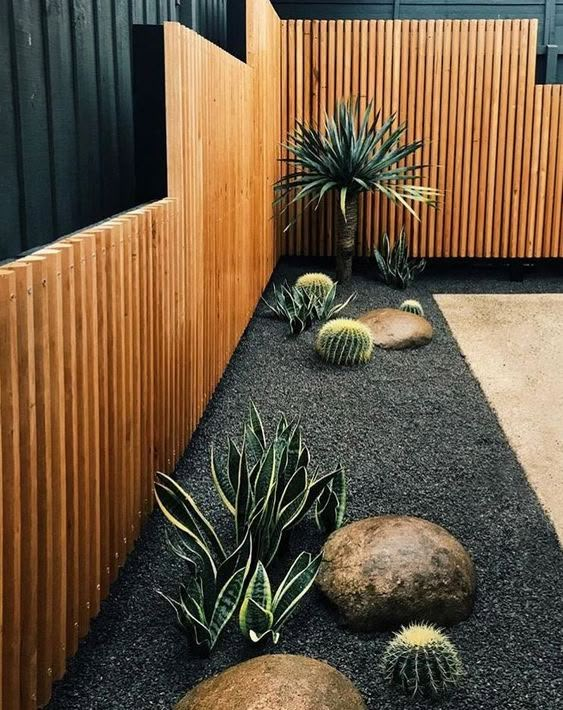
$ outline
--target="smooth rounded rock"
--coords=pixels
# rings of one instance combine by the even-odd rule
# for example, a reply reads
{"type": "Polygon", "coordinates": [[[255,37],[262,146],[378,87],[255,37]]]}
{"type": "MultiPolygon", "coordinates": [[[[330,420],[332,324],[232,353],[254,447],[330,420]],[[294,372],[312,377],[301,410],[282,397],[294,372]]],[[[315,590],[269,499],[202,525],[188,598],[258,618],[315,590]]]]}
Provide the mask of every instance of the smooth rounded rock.
{"type": "Polygon", "coordinates": [[[193,689],[175,706],[175,710],[366,710],[366,706],[357,690],[348,678],[326,663],[303,656],[281,655],[260,656],[229,668],[220,674],[201,683],[193,689]]]}
{"type": "Polygon", "coordinates": [[[353,629],[365,631],[390,629],[415,621],[433,622],[443,626],[450,626],[467,618],[472,611],[475,592],[475,573],[472,559],[462,545],[445,529],[431,522],[415,517],[389,515],[367,518],[350,524],[333,533],[324,546],[322,563],[316,583],[332,603],[337,606],[345,622],[353,629]]]}
{"type": "Polygon", "coordinates": [[[420,347],[430,342],[433,336],[433,328],[429,321],[422,316],[392,308],[374,309],[363,314],[357,319],[368,327],[372,335],[374,344],[385,349],[403,349],[420,347]]]}

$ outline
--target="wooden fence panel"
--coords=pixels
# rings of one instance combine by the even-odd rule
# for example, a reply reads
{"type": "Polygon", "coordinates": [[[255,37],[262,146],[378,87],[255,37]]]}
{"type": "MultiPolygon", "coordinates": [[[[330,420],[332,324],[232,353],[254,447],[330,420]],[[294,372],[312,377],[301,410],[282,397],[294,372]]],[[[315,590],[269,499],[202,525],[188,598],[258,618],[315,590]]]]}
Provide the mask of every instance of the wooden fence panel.
{"type": "Polygon", "coordinates": [[[279,250],[271,206],[273,185],[278,169],[281,24],[267,0],[248,0],[248,64],[244,64],[180,24],[166,24],[165,35],[169,198],[124,214],[62,240],[0,269],[0,569],[0,708],[31,710],[48,702],[53,681],[63,675],[66,658],[75,651],[139,533],[143,521],[152,508],[154,475],[157,470],[172,471],[194,430],[272,272],[279,250]]]}
{"type": "MultiPolygon", "coordinates": [[[[282,123],[284,132],[293,129],[296,120],[317,120],[341,98],[358,97],[362,108],[371,99],[384,117],[396,111],[399,122],[408,122],[407,140],[425,139],[424,149],[413,159],[428,165],[425,181],[444,192],[439,211],[418,206],[419,221],[377,194],[361,198],[357,254],[369,255],[385,230],[394,238],[404,224],[415,256],[436,257],[563,257],[561,206],[562,181],[560,164],[562,96],[560,86],[535,86],[537,35],[537,20],[425,20],[419,21],[365,20],[311,21],[291,20],[282,22],[282,123]],[[329,39],[319,44],[317,37],[329,39]]],[[[330,199],[317,213],[307,212],[283,238],[284,254],[321,255],[334,251],[335,203],[330,199]]],[[[296,214],[290,209],[287,221],[296,214]]]]}

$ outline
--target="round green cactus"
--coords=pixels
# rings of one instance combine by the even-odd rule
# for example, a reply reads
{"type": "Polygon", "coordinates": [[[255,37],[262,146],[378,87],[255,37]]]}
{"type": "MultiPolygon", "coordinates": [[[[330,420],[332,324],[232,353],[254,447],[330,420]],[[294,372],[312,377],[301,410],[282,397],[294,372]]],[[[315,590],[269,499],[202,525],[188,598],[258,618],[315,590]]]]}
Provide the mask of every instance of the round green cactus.
{"type": "Polygon", "coordinates": [[[363,323],[352,319],[341,318],[327,322],[318,333],[315,345],[317,351],[323,360],[332,364],[343,365],[355,365],[365,363],[371,359],[373,351],[373,343],[370,331],[363,323]]]}
{"type": "Polygon", "coordinates": [[[463,673],[463,667],[457,649],[444,633],[431,624],[418,623],[404,627],[395,634],[385,650],[382,661],[382,668],[387,682],[400,686],[405,693],[415,696],[437,697],[454,688],[459,682],[463,673]]]}
{"type": "Polygon", "coordinates": [[[322,299],[329,293],[335,282],[326,274],[314,272],[316,273],[306,273],[299,277],[295,283],[295,286],[309,293],[317,296],[322,299]]]}
{"type": "Polygon", "coordinates": [[[422,318],[424,315],[424,311],[422,306],[419,301],[409,299],[404,301],[400,306],[400,310],[406,312],[421,316],[422,318]]]}

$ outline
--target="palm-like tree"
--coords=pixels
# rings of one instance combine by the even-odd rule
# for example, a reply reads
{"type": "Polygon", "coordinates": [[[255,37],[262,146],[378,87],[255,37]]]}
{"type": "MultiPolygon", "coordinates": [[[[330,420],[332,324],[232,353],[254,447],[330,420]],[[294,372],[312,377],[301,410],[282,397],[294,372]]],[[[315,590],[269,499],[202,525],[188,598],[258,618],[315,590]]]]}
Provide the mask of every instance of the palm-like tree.
{"type": "Polygon", "coordinates": [[[324,132],[315,126],[297,122],[295,131],[289,134],[285,146],[290,156],[283,161],[289,164],[288,173],[276,182],[275,189],[279,194],[276,202],[285,201],[287,206],[304,199],[307,206],[315,202],[316,210],[326,194],[333,191],[339,194],[336,268],[338,282],[350,280],[358,217],[358,200],[360,193],[378,191],[394,202],[403,206],[417,218],[411,203],[417,202],[435,206],[440,191],[416,184],[422,177],[423,165],[404,165],[404,159],[419,150],[423,144],[421,140],[399,145],[408,127],[405,123],[393,129],[396,114],[391,115],[378,129],[379,111],[371,121],[372,101],[359,121],[359,100],[349,100],[338,103],[333,117],[325,116],[324,132]]]}

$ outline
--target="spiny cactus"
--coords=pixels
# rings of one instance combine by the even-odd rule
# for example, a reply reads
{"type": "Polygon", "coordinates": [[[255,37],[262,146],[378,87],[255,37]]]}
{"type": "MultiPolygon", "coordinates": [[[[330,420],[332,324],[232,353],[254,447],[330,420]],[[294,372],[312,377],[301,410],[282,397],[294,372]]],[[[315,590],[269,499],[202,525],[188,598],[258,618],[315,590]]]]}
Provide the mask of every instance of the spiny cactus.
{"type": "Polygon", "coordinates": [[[456,648],[446,635],[433,625],[418,623],[404,627],[395,634],[385,650],[382,661],[382,668],[387,682],[400,686],[403,691],[413,696],[435,697],[443,694],[455,687],[459,682],[463,673],[462,663],[456,648]]]}
{"type": "Polygon", "coordinates": [[[422,318],[424,315],[424,311],[422,306],[419,302],[415,300],[407,299],[400,305],[400,310],[406,312],[421,316],[422,318]]]}
{"type": "Polygon", "coordinates": [[[311,272],[313,273],[306,273],[299,277],[295,283],[295,286],[309,293],[312,293],[318,297],[322,298],[328,294],[335,282],[327,275],[323,273],[311,272]]]}
{"type": "Polygon", "coordinates": [[[354,365],[368,362],[371,358],[373,350],[373,343],[370,331],[363,323],[352,319],[340,318],[326,323],[318,333],[315,346],[318,353],[323,360],[332,364],[343,365],[354,365]]]}

